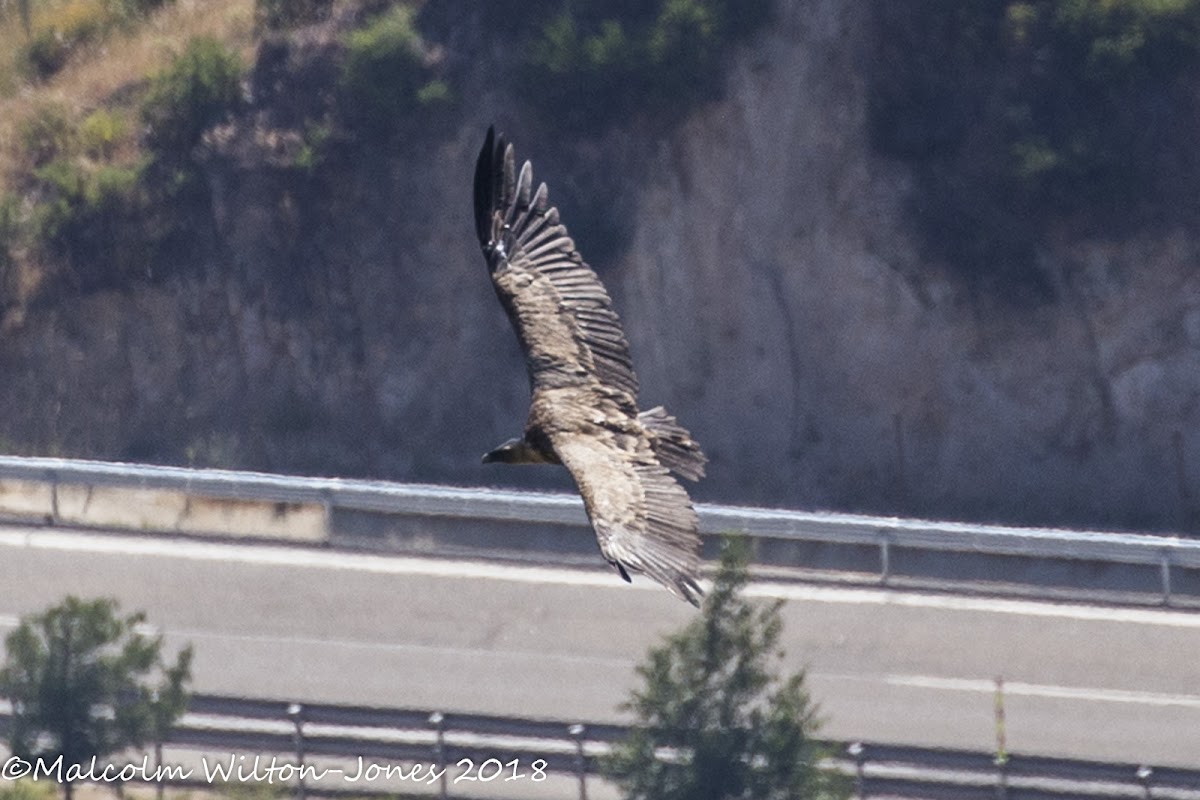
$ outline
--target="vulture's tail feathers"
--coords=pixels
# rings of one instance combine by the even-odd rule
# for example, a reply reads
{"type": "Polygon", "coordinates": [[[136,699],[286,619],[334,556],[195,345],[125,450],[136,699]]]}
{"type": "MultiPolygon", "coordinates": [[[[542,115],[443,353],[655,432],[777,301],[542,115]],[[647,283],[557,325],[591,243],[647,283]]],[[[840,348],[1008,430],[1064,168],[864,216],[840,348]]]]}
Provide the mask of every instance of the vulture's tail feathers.
{"type": "Polygon", "coordinates": [[[661,406],[640,413],[638,419],[650,434],[651,446],[662,465],[670,469],[685,478],[695,481],[704,476],[707,459],[701,450],[699,445],[682,425],[661,406]]]}

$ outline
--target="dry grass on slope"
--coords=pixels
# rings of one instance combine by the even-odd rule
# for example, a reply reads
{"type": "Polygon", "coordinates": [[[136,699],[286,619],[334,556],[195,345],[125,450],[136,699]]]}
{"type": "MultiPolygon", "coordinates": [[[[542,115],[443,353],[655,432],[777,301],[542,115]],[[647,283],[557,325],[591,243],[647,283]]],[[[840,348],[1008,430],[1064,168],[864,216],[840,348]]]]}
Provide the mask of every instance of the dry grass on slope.
{"type": "MultiPolygon", "coordinates": [[[[87,44],[76,48],[63,68],[45,81],[29,78],[20,56],[27,41],[15,0],[0,0],[0,55],[0,98],[0,189],[21,165],[19,134],[22,124],[40,109],[55,103],[77,120],[111,100],[125,87],[135,86],[163,68],[193,37],[212,36],[242,55],[245,63],[250,63],[254,44],[254,0],[174,0],[149,13],[142,24],[114,27],[87,44]]],[[[101,0],[44,0],[32,3],[31,31],[68,28],[102,9],[101,0]]]]}

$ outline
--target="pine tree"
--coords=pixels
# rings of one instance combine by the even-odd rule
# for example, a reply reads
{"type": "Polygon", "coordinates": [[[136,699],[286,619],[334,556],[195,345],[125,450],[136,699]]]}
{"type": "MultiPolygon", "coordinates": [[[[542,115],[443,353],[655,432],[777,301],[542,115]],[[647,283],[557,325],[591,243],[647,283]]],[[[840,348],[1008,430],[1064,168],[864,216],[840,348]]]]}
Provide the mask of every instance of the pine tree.
{"type": "Polygon", "coordinates": [[[718,574],[699,617],[649,652],[647,661],[636,669],[643,683],[623,707],[638,719],[627,739],[618,745],[605,767],[608,775],[619,784],[628,800],[823,800],[847,796],[843,780],[817,768],[825,750],[813,738],[819,728],[818,712],[805,687],[803,670],[783,677],[779,672],[783,655],[779,647],[782,600],[763,605],[749,602],[741,596],[748,579],[745,540],[727,538],[718,574]]]}
{"type": "MultiPolygon", "coordinates": [[[[0,694],[13,704],[8,736],[11,753],[32,762],[38,760],[48,766],[61,756],[64,779],[72,765],[82,765],[132,746],[144,746],[150,737],[159,742],[187,705],[185,685],[190,679],[191,646],[181,651],[172,667],[162,663],[162,637],[148,637],[137,630],[146,620],[140,612],[120,618],[116,602],[108,599],[85,601],[72,596],[43,612],[24,619],[5,639],[6,659],[0,671],[0,694]],[[160,682],[151,679],[158,673],[160,682]]],[[[63,790],[67,800],[73,796],[72,780],[64,780],[63,790]]]]}

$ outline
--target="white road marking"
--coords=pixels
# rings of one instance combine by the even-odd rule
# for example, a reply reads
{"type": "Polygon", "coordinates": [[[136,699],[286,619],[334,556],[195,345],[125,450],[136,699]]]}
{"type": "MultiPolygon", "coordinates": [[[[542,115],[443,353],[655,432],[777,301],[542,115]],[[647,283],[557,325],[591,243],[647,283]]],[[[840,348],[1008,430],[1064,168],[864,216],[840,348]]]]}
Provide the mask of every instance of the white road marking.
{"type": "Polygon", "coordinates": [[[751,584],[746,591],[746,595],[818,602],[908,607],[1120,623],[1129,623],[1200,629],[1200,614],[1195,611],[1050,602],[1036,600],[925,593],[913,591],[859,587],[844,587],[797,584],[773,584],[764,582],[751,584]]]}
{"type": "MultiPolygon", "coordinates": [[[[1132,704],[1156,707],[1173,707],[1200,710],[1200,695],[1152,692],[1147,691],[1037,684],[1017,681],[1004,681],[1005,696],[1132,704]]],[[[479,650],[462,647],[320,638],[316,637],[236,634],[197,630],[170,631],[173,639],[194,640],[238,641],[272,645],[289,644],[407,652],[449,653],[464,657],[478,657],[479,650]]],[[[809,672],[809,678],[820,681],[848,681],[860,683],[882,683],[891,686],[953,692],[965,692],[990,695],[996,691],[993,679],[959,678],[898,674],[882,675],[809,672]]],[[[635,660],[623,658],[540,654],[557,661],[591,664],[602,662],[607,666],[628,670],[633,668],[635,660]]],[[[18,622],[15,616],[0,615],[0,628],[15,628],[18,622]]],[[[519,651],[506,651],[502,654],[492,653],[489,657],[501,656],[518,657],[533,654],[519,651]]]]}
{"type": "MultiPolygon", "coordinates": [[[[631,585],[616,581],[609,572],[528,565],[356,553],[280,545],[202,541],[156,537],[135,537],[33,528],[12,527],[0,529],[0,547],[124,556],[139,556],[327,570],[347,570],[384,574],[481,579],[524,583],[590,586],[620,590],[662,591],[656,584],[642,579],[631,585]]],[[[1200,629],[1200,614],[1193,611],[1060,603],[1025,599],[974,597],[877,588],[830,586],[759,581],[747,586],[746,595],[809,602],[923,608],[952,611],[999,614],[1200,629]]]]}
{"type": "MultiPolygon", "coordinates": [[[[461,577],[529,583],[551,583],[608,587],[629,592],[629,585],[615,584],[608,573],[534,566],[430,559],[318,550],[285,546],[123,536],[26,528],[1,528],[0,548],[184,559],[202,561],[248,563],[292,568],[350,570],[390,574],[415,574],[439,577],[461,577]]],[[[748,595],[814,602],[928,608],[955,611],[1010,614],[1119,623],[1133,623],[1200,629],[1200,614],[1158,609],[1120,608],[1028,600],[973,597],[856,587],[838,587],[758,582],[746,587],[748,595]]],[[[1037,684],[1006,680],[1005,695],[1014,696],[1200,709],[1200,695],[1037,684]]],[[[812,679],[879,683],[916,689],[987,694],[995,692],[994,680],[897,674],[877,675],[811,674],[812,679]]],[[[470,649],[400,643],[331,640],[308,637],[245,635],[192,630],[171,632],[183,638],[308,644],[352,648],[449,651],[474,654],[470,649]]],[[[15,628],[17,617],[0,614],[0,628],[15,628]]],[[[650,591],[661,591],[656,585],[643,581],[632,588],[650,591]]],[[[628,667],[625,659],[610,658],[611,666],[628,667]]]]}
{"type": "MultiPolygon", "coordinates": [[[[1164,707],[1179,707],[1200,710],[1200,695],[1163,693],[1135,690],[1128,690],[1036,684],[1016,681],[1004,681],[1003,690],[1005,696],[1015,696],[1134,704],[1164,707]]],[[[993,694],[996,690],[995,680],[985,679],[971,679],[910,675],[886,675],[883,681],[889,685],[940,690],[993,694]]]]}
{"type": "MultiPolygon", "coordinates": [[[[193,539],[149,537],[132,537],[31,528],[27,529],[0,529],[0,546],[107,555],[158,557],[189,560],[239,563],[298,568],[346,570],[385,574],[412,574],[436,577],[462,577],[530,583],[563,583],[581,585],[613,586],[612,576],[602,572],[591,572],[525,565],[495,564],[465,560],[446,560],[347,552],[282,545],[198,541],[193,539]]],[[[644,583],[633,588],[648,589],[658,586],[644,583]]],[[[617,586],[630,587],[618,580],[617,586]]]]}

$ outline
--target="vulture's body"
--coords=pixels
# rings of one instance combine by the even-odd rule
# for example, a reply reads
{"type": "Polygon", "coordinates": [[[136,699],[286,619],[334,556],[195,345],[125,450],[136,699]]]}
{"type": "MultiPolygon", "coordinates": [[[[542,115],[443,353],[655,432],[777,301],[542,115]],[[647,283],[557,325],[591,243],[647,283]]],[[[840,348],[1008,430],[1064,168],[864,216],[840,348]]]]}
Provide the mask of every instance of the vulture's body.
{"type": "Polygon", "coordinates": [[[534,186],[528,161],[517,172],[513,148],[489,129],[475,172],[475,212],[477,232],[499,298],[513,325],[525,355],[532,391],[531,408],[522,439],[511,440],[483,457],[486,462],[561,464],[571,471],[605,557],[629,581],[629,571],[642,572],[695,605],[702,593],[697,583],[699,564],[697,518],[688,495],[670,471],[696,481],[703,474],[706,458],[688,432],[660,407],[639,413],[636,401],[638,383],[631,364],[628,345],[607,291],[577,252],[555,208],[549,206],[546,185],[534,186]]]}

